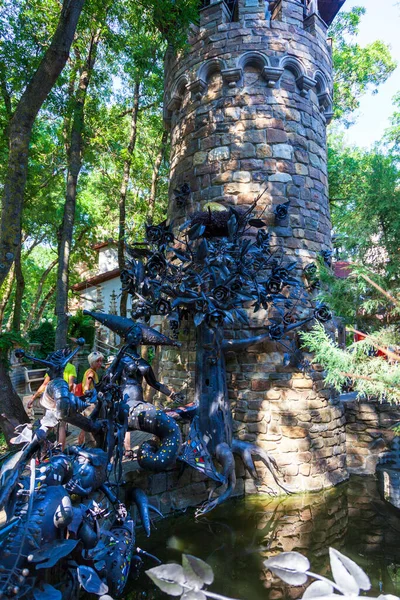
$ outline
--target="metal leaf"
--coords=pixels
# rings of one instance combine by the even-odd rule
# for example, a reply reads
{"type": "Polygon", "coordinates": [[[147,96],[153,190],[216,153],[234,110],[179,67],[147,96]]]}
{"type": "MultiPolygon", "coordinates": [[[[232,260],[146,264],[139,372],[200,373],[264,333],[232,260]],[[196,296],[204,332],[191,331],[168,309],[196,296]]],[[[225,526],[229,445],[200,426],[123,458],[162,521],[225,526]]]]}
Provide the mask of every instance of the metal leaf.
{"type": "Polygon", "coordinates": [[[106,594],[108,591],[108,586],[101,580],[93,569],[87,566],[82,565],[78,567],[77,572],[78,580],[80,584],[88,593],[92,593],[100,596],[106,594]]]}
{"type": "Polygon", "coordinates": [[[322,581],[315,581],[309,586],[302,597],[302,600],[306,600],[312,598],[317,598],[334,594],[334,588],[330,583],[322,581]]]}
{"type": "Polygon", "coordinates": [[[0,479],[2,486],[8,472],[13,471],[16,466],[18,463],[23,453],[23,449],[14,454],[3,463],[0,473],[0,479]]]}
{"type": "Polygon", "coordinates": [[[368,591],[371,587],[371,584],[369,578],[361,568],[352,560],[333,548],[329,548],[329,552],[332,572],[335,582],[342,588],[345,593],[354,594],[358,595],[360,590],[368,591]]]}
{"type": "Polygon", "coordinates": [[[256,218],[248,220],[248,223],[250,226],[258,228],[262,228],[267,226],[267,223],[266,223],[260,219],[256,218]]]}
{"type": "Polygon", "coordinates": [[[203,321],[205,317],[205,314],[203,313],[196,313],[194,317],[194,323],[197,328],[203,321]]]}
{"type": "Polygon", "coordinates": [[[208,253],[208,247],[206,239],[202,239],[197,250],[197,254],[196,257],[198,261],[202,261],[207,257],[208,253]]]}
{"type": "Polygon", "coordinates": [[[198,223],[191,227],[188,233],[188,235],[189,239],[193,241],[201,237],[203,234],[205,230],[205,226],[201,224],[198,223]]]}
{"type": "Polygon", "coordinates": [[[285,267],[287,271],[291,271],[296,268],[297,264],[298,264],[297,261],[296,261],[289,263],[289,265],[285,267]]]}
{"type": "Polygon", "coordinates": [[[184,590],[183,585],[186,580],[183,567],[175,563],[166,564],[158,566],[146,571],[146,573],[155,584],[164,592],[172,596],[179,596],[183,594],[184,590]]]}
{"type": "Polygon", "coordinates": [[[310,569],[310,564],[307,558],[297,552],[285,552],[264,561],[264,565],[282,580],[287,583],[298,586],[306,583],[308,577],[306,573],[310,569]]]}
{"type": "Polygon", "coordinates": [[[209,585],[213,582],[214,578],[213,570],[207,563],[200,559],[191,555],[184,554],[182,558],[183,565],[189,565],[194,572],[205,584],[209,585]]]}
{"type": "Polygon", "coordinates": [[[45,548],[38,551],[33,554],[32,563],[41,563],[36,566],[36,570],[53,567],[60,559],[69,555],[75,548],[79,541],[77,540],[68,539],[51,543],[45,548]]]}
{"type": "Polygon", "coordinates": [[[62,595],[60,591],[55,588],[50,584],[44,583],[42,585],[42,589],[35,588],[33,591],[33,595],[36,600],[62,600],[62,595]]]}
{"type": "Polygon", "coordinates": [[[231,237],[231,238],[235,235],[237,228],[237,219],[235,215],[233,214],[232,214],[227,223],[229,237],[231,237]]]}

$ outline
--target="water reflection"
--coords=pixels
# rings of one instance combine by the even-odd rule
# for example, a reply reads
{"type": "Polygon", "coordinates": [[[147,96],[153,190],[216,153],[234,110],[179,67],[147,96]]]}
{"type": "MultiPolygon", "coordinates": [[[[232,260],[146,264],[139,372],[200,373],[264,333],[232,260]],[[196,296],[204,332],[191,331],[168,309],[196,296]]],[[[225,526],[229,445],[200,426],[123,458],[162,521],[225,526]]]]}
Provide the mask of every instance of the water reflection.
{"type": "MultiPolygon", "coordinates": [[[[328,551],[330,545],[357,561],[370,576],[373,584],[373,594],[378,595],[383,590],[387,593],[400,594],[400,520],[397,514],[380,500],[374,478],[353,477],[350,482],[317,494],[277,499],[253,497],[226,503],[208,517],[195,521],[192,511],[157,523],[150,539],[138,538],[138,545],[155,554],[164,562],[170,561],[181,562],[181,552],[192,554],[205,560],[214,568],[215,582],[209,589],[224,595],[244,600],[274,600],[301,597],[304,591],[301,587],[291,588],[272,576],[262,565],[265,559],[280,552],[296,550],[307,556],[311,562],[313,571],[330,577],[328,551]]],[[[131,589],[125,600],[163,600],[167,596],[156,589],[144,574],[136,583],[132,582],[131,589]]]]}

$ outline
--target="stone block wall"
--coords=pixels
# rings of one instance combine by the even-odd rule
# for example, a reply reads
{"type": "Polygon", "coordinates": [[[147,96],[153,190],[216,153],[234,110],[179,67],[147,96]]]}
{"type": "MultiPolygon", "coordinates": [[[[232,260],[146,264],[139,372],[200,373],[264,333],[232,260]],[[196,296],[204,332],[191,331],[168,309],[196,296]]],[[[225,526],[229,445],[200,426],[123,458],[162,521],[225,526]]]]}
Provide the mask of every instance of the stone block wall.
{"type": "Polygon", "coordinates": [[[378,463],[383,454],[388,451],[395,435],[392,427],[400,421],[400,408],[387,403],[354,400],[344,403],[346,426],[346,441],[347,467],[350,474],[356,474],[365,475],[374,474],[378,463]]]}

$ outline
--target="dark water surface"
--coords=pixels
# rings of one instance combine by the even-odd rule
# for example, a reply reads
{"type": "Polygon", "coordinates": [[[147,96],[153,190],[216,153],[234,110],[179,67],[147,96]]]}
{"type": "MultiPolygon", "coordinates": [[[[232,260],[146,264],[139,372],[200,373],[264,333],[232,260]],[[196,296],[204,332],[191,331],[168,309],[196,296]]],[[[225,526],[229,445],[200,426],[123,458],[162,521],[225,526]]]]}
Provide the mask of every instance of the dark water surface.
{"type": "MultiPolygon", "coordinates": [[[[400,514],[380,500],[374,477],[354,477],[348,482],[326,492],[279,499],[256,496],[227,502],[209,515],[196,521],[192,510],[156,523],[156,528],[148,540],[140,533],[137,540],[138,545],[164,562],[181,562],[182,553],[192,554],[208,562],[214,570],[215,580],[210,590],[239,600],[273,600],[302,597],[305,587],[291,588],[272,576],[263,565],[264,560],[280,552],[296,550],[307,556],[311,563],[311,570],[330,578],[328,548],[332,546],[356,561],[370,576],[373,588],[367,595],[377,596],[383,591],[387,594],[400,595],[400,514]]],[[[156,588],[144,573],[139,580],[130,584],[128,593],[124,595],[125,600],[164,600],[168,597],[156,588]]],[[[153,564],[146,562],[147,569],[153,564]]]]}

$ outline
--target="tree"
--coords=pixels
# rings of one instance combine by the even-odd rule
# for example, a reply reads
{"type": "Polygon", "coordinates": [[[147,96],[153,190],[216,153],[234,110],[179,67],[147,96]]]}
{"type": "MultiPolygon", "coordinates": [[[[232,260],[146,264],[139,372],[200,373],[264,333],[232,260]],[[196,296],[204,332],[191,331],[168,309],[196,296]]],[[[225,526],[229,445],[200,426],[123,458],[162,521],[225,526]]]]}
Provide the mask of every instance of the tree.
{"type": "Polygon", "coordinates": [[[67,161],[66,199],[64,208],[63,221],[60,231],[59,258],[56,297],[56,315],[57,319],[56,340],[56,348],[59,349],[65,346],[67,341],[68,315],[69,266],[74,226],[77,196],[78,177],[82,168],[85,138],[85,105],[89,86],[95,66],[99,44],[102,38],[108,7],[107,3],[99,15],[95,14],[89,28],[89,40],[85,49],[86,55],[84,59],[81,58],[81,51],[77,42],[74,48],[77,63],[71,68],[70,83],[70,94],[69,103],[73,108],[67,114],[64,121],[64,130],[67,161]]]}
{"type": "Polygon", "coordinates": [[[392,146],[393,151],[398,153],[400,149],[400,92],[393,97],[393,103],[395,110],[391,118],[391,123],[385,134],[385,138],[388,143],[392,146]]]}
{"type": "Polygon", "coordinates": [[[29,147],[33,125],[38,113],[66,63],[77,25],[83,6],[84,0],[68,0],[63,5],[60,15],[58,25],[50,45],[47,49],[35,73],[24,90],[11,119],[8,131],[9,147],[8,163],[2,200],[2,208],[0,228],[0,287],[2,286],[13,263],[21,243],[21,220],[27,174],[29,147]]]}
{"type": "Polygon", "coordinates": [[[314,355],[313,361],[323,366],[326,371],[325,381],[340,392],[350,381],[354,390],[364,397],[376,399],[380,401],[400,402],[400,354],[390,349],[394,346],[400,347],[400,336],[396,330],[384,329],[366,336],[364,340],[352,344],[345,349],[339,348],[321,325],[316,325],[311,332],[300,334],[303,342],[314,355]],[[377,356],[376,351],[380,351],[381,355],[377,356]]]}
{"type": "Polygon", "coordinates": [[[13,436],[15,426],[20,423],[28,422],[28,418],[21,401],[11,382],[8,371],[10,366],[9,363],[9,352],[13,347],[20,346],[25,344],[24,340],[17,334],[12,332],[4,334],[0,337],[0,427],[8,444],[13,436]]]}
{"type": "MultiPolygon", "coordinates": [[[[206,473],[218,482],[227,484],[226,490],[220,497],[208,500],[198,512],[202,514],[211,510],[231,495],[235,485],[235,465],[233,453],[241,455],[248,470],[255,477],[255,469],[252,456],[258,455],[271,471],[279,485],[271,460],[263,450],[254,445],[233,439],[231,410],[228,392],[224,352],[240,351],[266,340],[279,341],[291,331],[315,319],[323,321],[330,320],[330,312],[323,306],[315,307],[303,283],[292,275],[297,267],[296,261],[288,262],[284,250],[273,252],[270,248],[266,223],[260,218],[254,218],[253,212],[257,204],[257,199],[250,209],[244,212],[217,206],[220,210],[213,212],[210,205],[204,212],[196,213],[180,228],[180,233],[177,237],[166,224],[147,226],[146,241],[129,248],[129,268],[121,274],[123,288],[133,295],[136,313],[165,315],[174,336],[184,319],[193,319],[196,331],[195,401],[198,406],[198,414],[192,424],[190,438],[196,441],[205,457],[206,473]],[[262,308],[267,311],[265,328],[260,335],[239,339],[227,339],[225,327],[236,324],[249,325],[246,309],[251,304],[255,313],[262,308]],[[215,457],[222,467],[222,474],[215,470],[211,457],[215,457]]],[[[182,459],[196,467],[190,448],[182,459]]],[[[107,327],[107,314],[102,320],[107,327]]],[[[281,205],[282,212],[286,212],[286,205],[281,205]]],[[[98,312],[94,317],[100,320],[98,312]]]]}
{"type": "Polygon", "coordinates": [[[334,115],[336,119],[342,119],[344,123],[348,125],[352,122],[354,111],[359,107],[360,99],[366,91],[371,90],[375,93],[379,85],[385,82],[397,65],[391,56],[389,46],[383,42],[378,40],[362,47],[354,40],[357,36],[361,19],[367,10],[362,7],[354,7],[351,11],[339,13],[330,29],[329,33],[333,39],[334,92],[334,115]]]}

